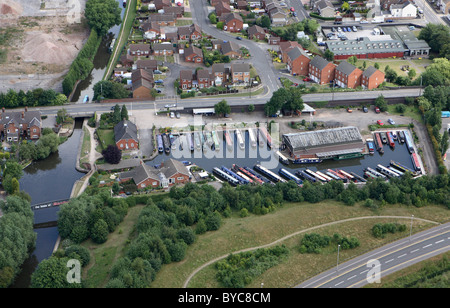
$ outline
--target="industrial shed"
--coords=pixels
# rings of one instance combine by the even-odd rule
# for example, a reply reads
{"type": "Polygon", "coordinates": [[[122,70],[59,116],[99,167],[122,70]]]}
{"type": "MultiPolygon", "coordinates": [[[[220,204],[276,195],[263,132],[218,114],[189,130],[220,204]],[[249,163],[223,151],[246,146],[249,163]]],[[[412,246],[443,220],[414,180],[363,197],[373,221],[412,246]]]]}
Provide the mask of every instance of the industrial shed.
{"type": "Polygon", "coordinates": [[[291,158],[296,159],[316,157],[322,159],[333,159],[338,160],[350,158],[359,157],[363,155],[364,147],[364,142],[359,130],[355,127],[349,126],[351,127],[345,127],[321,130],[296,133],[285,134],[282,136],[283,142],[291,156],[291,158]]]}

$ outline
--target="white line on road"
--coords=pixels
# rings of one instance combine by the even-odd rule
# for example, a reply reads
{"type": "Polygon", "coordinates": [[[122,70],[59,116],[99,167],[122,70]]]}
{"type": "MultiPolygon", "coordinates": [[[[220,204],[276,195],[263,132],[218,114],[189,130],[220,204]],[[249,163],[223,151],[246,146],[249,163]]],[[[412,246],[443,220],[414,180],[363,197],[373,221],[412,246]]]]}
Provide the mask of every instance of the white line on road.
{"type": "Polygon", "coordinates": [[[346,280],[349,280],[356,277],[358,275],[354,275],[350,277],[346,280]]]}
{"type": "Polygon", "coordinates": [[[428,244],[430,245],[427,245],[421,248],[426,248],[432,246],[432,244],[428,244]]]}
{"type": "Polygon", "coordinates": [[[395,259],[391,259],[387,261],[384,263],[388,263],[394,260],[395,259]]]}
{"type": "Polygon", "coordinates": [[[336,284],[334,285],[337,286],[343,283],[345,281],[342,281],[336,284]]]}
{"type": "Polygon", "coordinates": [[[406,256],[408,254],[403,254],[399,256],[397,257],[400,258],[406,256]]]}
{"type": "Polygon", "coordinates": [[[443,240],[436,241],[435,244],[437,244],[443,242],[445,240],[441,239],[443,240]]]}
{"type": "Polygon", "coordinates": [[[416,249],[412,251],[409,253],[413,253],[419,250],[420,249],[416,249]]]}
{"type": "Polygon", "coordinates": [[[366,270],[361,272],[360,274],[362,274],[369,271],[369,269],[366,270]]]}

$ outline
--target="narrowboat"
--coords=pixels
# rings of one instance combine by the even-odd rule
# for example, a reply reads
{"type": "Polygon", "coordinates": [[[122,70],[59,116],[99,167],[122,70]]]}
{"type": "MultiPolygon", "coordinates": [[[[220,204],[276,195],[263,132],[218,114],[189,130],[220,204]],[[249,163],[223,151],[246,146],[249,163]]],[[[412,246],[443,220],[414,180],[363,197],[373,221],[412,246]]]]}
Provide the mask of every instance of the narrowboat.
{"type": "Polygon", "coordinates": [[[296,184],[301,185],[303,184],[303,181],[299,178],[290,172],[283,168],[281,168],[280,167],[279,172],[280,175],[285,177],[286,179],[294,181],[296,184]]]}

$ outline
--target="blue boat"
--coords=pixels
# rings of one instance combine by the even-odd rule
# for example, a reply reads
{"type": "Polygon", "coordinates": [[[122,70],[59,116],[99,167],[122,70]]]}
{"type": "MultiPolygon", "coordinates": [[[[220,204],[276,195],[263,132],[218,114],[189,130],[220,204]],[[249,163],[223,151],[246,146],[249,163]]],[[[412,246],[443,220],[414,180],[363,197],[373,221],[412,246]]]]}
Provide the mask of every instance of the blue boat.
{"type": "Polygon", "coordinates": [[[374,153],[374,148],[375,148],[374,144],[372,140],[367,140],[367,146],[369,150],[369,153],[372,154],[374,153]]]}
{"type": "Polygon", "coordinates": [[[229,175],[223,171],[216,167],[213,168],[213,173],[220,176],[220,177],[224,179],[231,184],[236,186],[237,185],[239,184],[239,181],[233,177],[229,175]]]}
{"type": "Polygon", "coordinates": [[[240,184],[249,184],[249,181],[238,175],[234,172],[222,165],[221,170],[224,172],[238,180],[240,184]]]}
{"type": "Polygon", "coordinates": [[[322,161],[322,159],[318,158],[297,158],[299,159],[294,159],[293,162],[295,164],[310,164],[321,163],[322,161]]]}
{"type": "Polygon", "coordinates": [[[303,184],[303,181],[301,179],[294,175],[290,172],[283,168],[280,168],[279,170],[279,174],[285,177],[286,179],[294,181],[296,184],[301,185],[303,184]]]}
{"type": "Polygon", "coordinates": [[[302,178],[302,179],[307,180],[311,182],[316,182],[316,178],[301,170],[297,171],[296,174],[302,178]]]}

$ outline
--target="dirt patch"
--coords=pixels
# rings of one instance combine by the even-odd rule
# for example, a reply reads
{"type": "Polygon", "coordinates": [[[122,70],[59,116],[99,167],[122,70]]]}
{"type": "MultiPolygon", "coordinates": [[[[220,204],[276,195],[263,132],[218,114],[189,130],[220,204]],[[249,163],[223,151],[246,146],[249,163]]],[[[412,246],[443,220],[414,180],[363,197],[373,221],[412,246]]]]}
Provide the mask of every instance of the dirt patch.
{"type": "Polygon", "coordinates": [[[21,14],[22,12],[22,7],[20,4],[10,0],[0,0],[0,14],[3,15],[2,17],[6,15],[13,15],[17,16],[21,14]]]}

